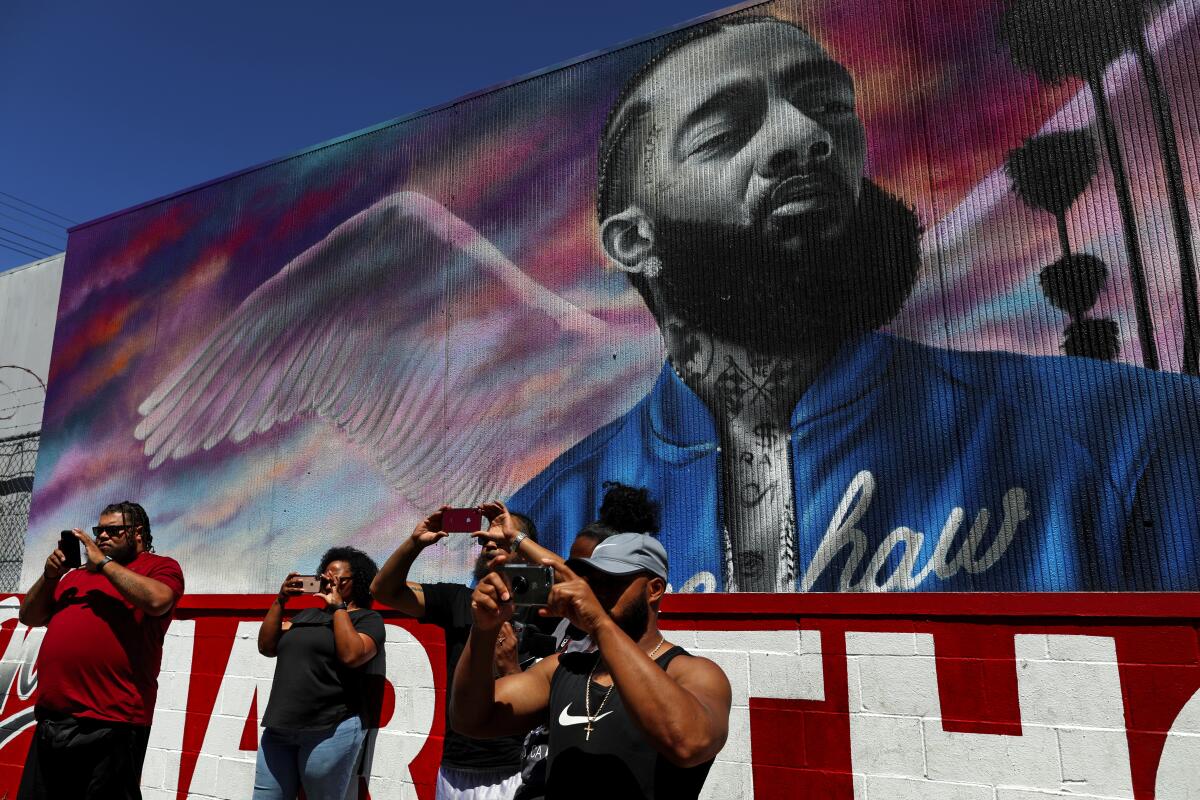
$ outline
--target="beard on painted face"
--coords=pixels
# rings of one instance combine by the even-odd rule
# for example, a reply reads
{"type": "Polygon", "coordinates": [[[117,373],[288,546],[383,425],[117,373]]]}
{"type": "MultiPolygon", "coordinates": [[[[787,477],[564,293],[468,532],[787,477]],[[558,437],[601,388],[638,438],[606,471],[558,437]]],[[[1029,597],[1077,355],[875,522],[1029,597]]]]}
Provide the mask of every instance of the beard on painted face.
{"type": "Polygon", "coordinates": [[[767,355],[790,355],[807,342],[834,343],[884,325],[900,310],[912,287],[919,264],[920,223],[912,210],[868,180],[863,180],[860,198],[841,234],[828,239],[817,232],[827,227],[823,220],[791,222],[786,228],[770,222],[749,226],[660,219],[655,223],[656,250],[663,267],[654,281],[665,310],[707,333],[767,355]]]}

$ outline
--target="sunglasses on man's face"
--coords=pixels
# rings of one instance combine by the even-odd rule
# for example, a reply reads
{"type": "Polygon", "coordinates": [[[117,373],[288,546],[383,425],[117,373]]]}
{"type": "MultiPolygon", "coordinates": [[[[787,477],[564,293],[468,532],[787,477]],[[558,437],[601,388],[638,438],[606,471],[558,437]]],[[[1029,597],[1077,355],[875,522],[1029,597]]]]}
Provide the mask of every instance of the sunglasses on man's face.
{"type": "Polygon", "coordinates": [[[133,526],[121,525],[99,525],[92,528],[94,536],[97,540],[102,536],[107,536],[113,540],[121,536],[133,526]]]}

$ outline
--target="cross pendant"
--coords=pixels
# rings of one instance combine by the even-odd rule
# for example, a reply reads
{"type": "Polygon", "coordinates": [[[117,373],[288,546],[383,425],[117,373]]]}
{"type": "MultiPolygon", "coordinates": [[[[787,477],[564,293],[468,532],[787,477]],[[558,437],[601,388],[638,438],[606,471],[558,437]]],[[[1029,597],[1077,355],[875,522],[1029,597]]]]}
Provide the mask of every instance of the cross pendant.
{"type": "Polygon", "coordinates": [[[590,720],[585,727],[585,741],[590,741],[590,735],[592,731],[592,726],[590,720]]]}

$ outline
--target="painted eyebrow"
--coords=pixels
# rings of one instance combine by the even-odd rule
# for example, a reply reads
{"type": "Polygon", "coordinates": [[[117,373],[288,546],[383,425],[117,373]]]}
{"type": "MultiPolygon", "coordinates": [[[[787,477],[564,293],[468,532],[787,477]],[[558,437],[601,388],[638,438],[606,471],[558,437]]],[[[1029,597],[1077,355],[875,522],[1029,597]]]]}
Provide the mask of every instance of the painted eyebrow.
{"type": "Polygon", "coordinates": [[[745,93],[753,87],[755,81],[747,78],[735,81],[723,88],[686,116],[680,130],[687,130],[696,124],[718,112],[745,102],[745,93]]]}
{"type": "Polygon", "coordinates": [[[791,65],[782,72],[781,77],[782,81],[787,84],[793,84],[816,80],[830,80],[847,83],[852,89],[855,83],[849,71],[839,63],[829,58],[823,58],[818,60],[805,61],[791,65]]]}
{"type": "MultiPolygon", "coordinates": [[[[846,68],[828,57],[816,60],[808,60],[791,65],[782,71],[780,78],[784,84],[795,84],[816,80],[832,80],[838,82],[843,82],[853,89],[854,85],[853,77],[846,68]]],[[[680,130],[686,130],[717,112],[724,111],[729,107],[744,104],[746,99],[746,92],[752,89],[755,83],[753,79],[748,78],[735,81],[724,87],[686,116],[680,130]]]]}

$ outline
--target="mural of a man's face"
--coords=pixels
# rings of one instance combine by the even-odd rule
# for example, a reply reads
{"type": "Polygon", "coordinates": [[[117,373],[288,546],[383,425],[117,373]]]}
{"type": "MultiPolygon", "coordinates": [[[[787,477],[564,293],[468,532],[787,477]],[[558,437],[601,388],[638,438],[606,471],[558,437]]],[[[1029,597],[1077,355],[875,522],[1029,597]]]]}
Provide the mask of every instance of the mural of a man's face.
{"type": "Polygon", "coordinates": [[[663,311],[707,332],[763,352],[789,353],[814,341],[834,342],[853,332],[873,329],[892,317],[906,297],[916,270],[919,224],[907,208],[863,178],[866,148],[864,127],[855,110],[854,85],[849,73],[803,30],[775,19],[729,26],[685,44],[659,60],[619,108],[612,128],[622,137],[606,167],[617,172],[600,232],[605,249],[616,264],[642,280],[661,318],[663,311]]]}
{"type": "Polygon", "coordinates": [[[832,239],[843,231],[858,198],[865,158],[865,132],[856,112],[853,79],[810,36],[788,24],[761,23],[729,28],[687,46],[667,57],[649,76],[638,93],[650,108],[643,123],[645,200],[652,218],[744,226],[784,246],[802,247],[808,239],[832,239]]]}

